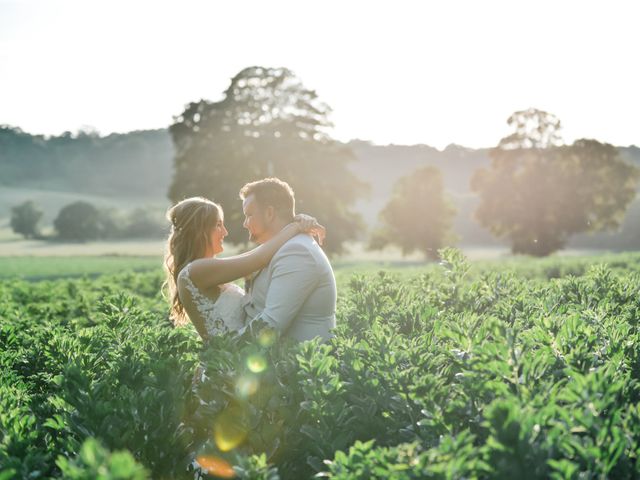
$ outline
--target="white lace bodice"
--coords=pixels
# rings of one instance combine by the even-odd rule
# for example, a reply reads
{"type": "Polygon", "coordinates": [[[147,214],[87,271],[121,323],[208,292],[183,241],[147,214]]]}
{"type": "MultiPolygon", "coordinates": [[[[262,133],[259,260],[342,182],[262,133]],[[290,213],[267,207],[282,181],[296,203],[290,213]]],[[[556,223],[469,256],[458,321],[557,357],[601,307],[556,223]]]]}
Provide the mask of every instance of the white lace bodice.
{"type": "Polygon", "coordinates": [[[220,286],[220,293],[218,297],[215,301],[207,297],[195,286],[190,277],[190,263],[179,274],[191,296],[191,300],[204,322],[207,331],[210,336],[219,335],[233,331],[237,331],[244,327],[244,310],[242,304],[242,300],[245,293],[243,289],[235,284],[229,283],[220,286]]]}

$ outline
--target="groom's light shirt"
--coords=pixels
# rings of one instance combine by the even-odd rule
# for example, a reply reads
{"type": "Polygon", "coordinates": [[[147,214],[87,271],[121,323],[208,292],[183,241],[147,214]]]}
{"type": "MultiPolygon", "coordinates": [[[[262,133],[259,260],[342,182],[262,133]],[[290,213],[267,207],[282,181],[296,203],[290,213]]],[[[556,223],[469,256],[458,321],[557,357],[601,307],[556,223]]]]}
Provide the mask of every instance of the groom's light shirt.
{"type": "Polygon", "coordinates": [[[247,317],[247,324],[259,318],[271,325],[285,335],[290,336],[300,341],[309,340],[317,336],[327,339],[332,336],[331,329],[335,328],[336,290],[335,278],[329,262],[325,254],[319,246],[309,235],[301,234],[288,241],[274,256],[268,266],[252,279],[250,291],[246,294],[244,307],[247,317]]]}

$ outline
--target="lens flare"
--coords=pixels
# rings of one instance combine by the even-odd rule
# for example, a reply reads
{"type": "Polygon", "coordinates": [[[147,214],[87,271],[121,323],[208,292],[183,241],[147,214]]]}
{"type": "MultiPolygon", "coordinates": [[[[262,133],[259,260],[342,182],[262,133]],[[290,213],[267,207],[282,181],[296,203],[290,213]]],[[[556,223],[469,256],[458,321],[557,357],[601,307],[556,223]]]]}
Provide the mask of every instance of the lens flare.
{"type": "Polygon", "coordinates": [[[207,473],[218,477],[227,479],[234,478],[236,475],[231,465],[226,461],[218,457],[202,455],[196,458],[196,460],[201,467],[207,470],[207,473]]]}
{"type": "Polygon", "coordinates": [[[223,452],[227,452],[233,450],[243,442],[247,435],[247,430],[244,424],[242,411],[238,408],[231,407],[224,411],[216,420],[214,427],[214,439],[217,447],[223,452]]]}
{"type": "Polygon", "coordinates": [[[273,345],[276,339],[276,333],[274,329],[270,328],[265,328],[258,334],[258,341],[261,346],[266,347],[273,345]]]}
{"type": "Polygon", "coordinates": [[[258,354],[251,354],[247,359],[247,366],[251,372],[256,373],[260,373],[264,371],[267,367],[267,363],[265,359],[262,355],[258,354]]]}
{"type": "Polygon", "coordinates": [[[238,394],[241,398],[247,398],[252,395],[256,393],[259,387],[259,381],[255,376],[251,375],[252,376],[244,376],[240,377],[236,383],[236,390],[238,394]]]}

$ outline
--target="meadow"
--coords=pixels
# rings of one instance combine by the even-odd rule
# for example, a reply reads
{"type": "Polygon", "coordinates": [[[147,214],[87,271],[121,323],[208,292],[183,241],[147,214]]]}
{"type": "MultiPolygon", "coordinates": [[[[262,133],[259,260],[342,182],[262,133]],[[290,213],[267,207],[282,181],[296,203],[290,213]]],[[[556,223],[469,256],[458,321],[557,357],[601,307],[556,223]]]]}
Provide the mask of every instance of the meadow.
{"type": "Polygon", "coordinates": [[[143,479],[185,479],[208,470],[210,478],[278,479],[330,478],[334,479],[511,478],[637,478],[640,474],[640,332],[640,253],[537,259],[468,260],[458,250],[446,250],[442,263],[400,262],[334,262],[339,290],[336,337],[328,344],[291,344],[265,331],[216,338],[204,346],[192,328],[173,328],[168,318],[166,301],[159,292],[163,279],[158,257],[0,258],[0,478],[143,479]]]}

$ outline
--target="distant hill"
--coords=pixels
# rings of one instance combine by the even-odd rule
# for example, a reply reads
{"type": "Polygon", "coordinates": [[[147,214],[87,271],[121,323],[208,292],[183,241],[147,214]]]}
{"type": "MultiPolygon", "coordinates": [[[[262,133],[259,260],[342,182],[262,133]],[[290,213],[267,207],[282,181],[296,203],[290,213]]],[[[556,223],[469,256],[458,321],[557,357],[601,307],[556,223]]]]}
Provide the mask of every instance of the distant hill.
{"type": "Polygon", "coordinates": [[[61,136],[47,138],[40,135],[32,135],[11,127],[0,127],[0,186],[23,187],[103,195],[132,195],[138,197],[165,198],[172,172],[173,147],[167,130],[136,131],[124,134],[114,134],[104,137],[83,133],[77,135],[65,134],[61,136]]]}
{"type": "MultiPolygon", "coordinates": [[[[33,190],[49,190],[119,199],[135,198],[140,202],[163,204],[167,202],[166,195],[173,171],[173,146],[167,130],[138,131],[101,137],[90,133],[70,134],[48,138],[38,135],[32,135],[10,127],[0,127],[0,186],[33,190]]],[[[371,185],[370,196],[357,202],[357,208],[371,227],[376,223],[378,213],[386,203],[396,180],[421,166],[434,165],[442,171],[445,187],[456,203],[458,214],[454,226],[463,245],[502,245],[472,219],[478,199],[470,190],[468,182],[476,169],[489,164],[488,149],[472,149],[453,144],[441,151],[426,145],[403,146],[399,145],[378,146],[365,141],[355,140],[348,144],[358,159],[350,166],[356,174],[371,185]]],[[[611,234],[581,235],[572,239],[571,246],[585,248],[640,249],[640,198],[636,198],[627,213],[622,231],[611,234]]],[[[628,161],[640,166],[640,147],[619,147],[622,156],[628,161]]],[[[10,189],[6,188],[0,199],[8,201],[10,189]]]]}

